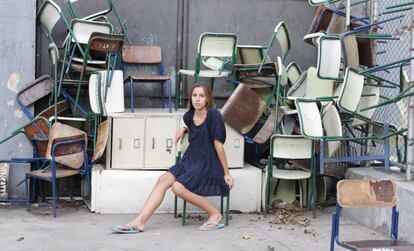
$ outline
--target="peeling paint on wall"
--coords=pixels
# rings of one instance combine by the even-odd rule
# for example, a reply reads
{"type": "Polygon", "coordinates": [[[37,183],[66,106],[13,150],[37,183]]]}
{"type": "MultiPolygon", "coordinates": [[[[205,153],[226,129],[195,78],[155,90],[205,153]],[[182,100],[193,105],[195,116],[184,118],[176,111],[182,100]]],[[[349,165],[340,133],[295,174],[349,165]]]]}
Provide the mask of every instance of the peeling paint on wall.
{"type": "Polygon", "coordinates": [[[14,116],[18,118],[22,118],[23,114],[24,113],[20,110],[15,110],[14,112],[14,116]]]}
{"type": "Polygon", "coordinates": [[[8,107],[9,106],[13,106],[14,104],[14,100],[11,100],[6,103],[8,107]]]}
{"type": "Polygon", "coordinates": [[[8,89],[16,93],[17,93],[17,87],[20,82],[20,74],[16,73],[13,73],[10,77],[7,84],[8,89]]]}
{"type": "Polygon", "coordinates": [[[157,44],[158,40],[158,38],[156,34],[151,33],[147,36],[149,37],[145,37],[141,39],[147,43],[145,44],[151,46],[157,44]]]}

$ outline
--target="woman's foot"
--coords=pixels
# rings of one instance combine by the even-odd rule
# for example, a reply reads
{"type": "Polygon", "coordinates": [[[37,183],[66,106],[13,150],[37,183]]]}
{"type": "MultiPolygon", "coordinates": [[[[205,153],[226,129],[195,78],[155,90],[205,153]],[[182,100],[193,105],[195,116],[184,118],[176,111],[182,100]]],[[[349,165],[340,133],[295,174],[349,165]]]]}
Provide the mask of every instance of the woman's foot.
{"type": "Polygon", "coordinates": [[[211,223],[216,224],[220,222],[222,218],[222,215],[219,213],[214,213],[216,214],[209,215],[209,216],[206,222],[207,224],[211,223]]]}
{"type": "Polygon", "coordinates": [[[225,225],[220,223],[222,216],[220,213],[216,213],[211,215],[210,215],[205,223],[204,223],[198,228],[199,230],[208,231],[219,229],[223,228],[224,226],[225,225]]]}
{"type": "Polygon", "coordinates": [[[132,228],[133,230],[137,230],[141,232],[144,231],[144,224],[142,224],[139,220],[133,219],[135,220],[130,221],[125,228],[126,229],[122,228],[119,229],[123,230],[128,230],[128,227],[132,228]]]}

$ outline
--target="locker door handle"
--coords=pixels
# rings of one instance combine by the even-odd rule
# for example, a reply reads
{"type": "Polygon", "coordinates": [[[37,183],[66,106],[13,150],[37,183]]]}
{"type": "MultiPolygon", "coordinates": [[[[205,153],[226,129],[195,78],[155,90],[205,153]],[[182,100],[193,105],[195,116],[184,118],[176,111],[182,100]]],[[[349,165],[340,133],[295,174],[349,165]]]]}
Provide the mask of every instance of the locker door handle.
{"type": "Polygon", "coordinates": [[[119,150],[123,149],[122,148],[122,140],[123,139],[119,138],[119,150]]]}
{"type": "Polygon", "coordinates": [[[167,138],[169,139],[166,139],[166,148],[172,148],[172,142],[173,142],[171,138],[167,138]]]}
{"type": "Polygon", "coordinates": [[[139,138],[135,138],[134,141],[134,148],[140,148],[140,139],[139,138]]]}
{"type": "Polygon", "coordinates": [[[235,139],[234,142],[234,146],[235,148],[239,148],[240,146],[240,139],[235,139]]]}
{"type": "Polygon", "coordinates": [[[152,149],[156,148],[155,147],[155,138],[152,138],[152,149]]]}

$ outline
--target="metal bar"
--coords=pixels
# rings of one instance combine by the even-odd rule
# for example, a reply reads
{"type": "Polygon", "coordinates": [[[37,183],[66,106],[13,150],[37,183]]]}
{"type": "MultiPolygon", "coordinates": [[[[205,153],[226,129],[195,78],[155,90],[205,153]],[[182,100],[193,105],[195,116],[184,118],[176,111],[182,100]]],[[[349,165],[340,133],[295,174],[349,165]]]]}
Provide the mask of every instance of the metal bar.
{"type": "Polygon", "coordinates": [[[351,11],[351,0],[346,0],[346,26],[348,31],[351,30],[351,25],[350,27],[351,21],[350,22],[351,17],[350,13],[351,11]]]}
{"type": "Polygon", "coordinates": [[[412,2],[411,2],[400,4],[395,5],[386,7],[386,9],[391,9],[396,8],[403,7],[411,5],[414,5],[414,1],[412,2]]]}
{"type": "MultiPolygon", "coordinates": [[[[414,136],[414,125],[413,127],[414,119],[414,97],[410,97],[408,107],[408,132],[407,141],[409,142],[413,140],[414,136]]],[[[407,146],[406,167],[406,178],[407,180],[411,180],[411,172],[414,162],[414,147],[411,143],[407,146]]],[[[411,60],[410,65],[410,77],[414,76],[414,64],[411,60]]],[[[411,31],[411,48],[412,48],[414,48],[414,32],[412,29],[411,31]]],[[[414,57],[414,51],[411,49],[410,52],[411,52],[411,56],[414,57]]],[[[414,8],[410,14],[414,15],[414,8]]]]}
{"type": "Polygon", "coordinates": [[[367,156],[357,156],[341,157],[327,158],[323,161],[326,163],[346,162],[353,162],[360,161],[373,160],[384,159],[384,155],[371,155],[367,156]]]}

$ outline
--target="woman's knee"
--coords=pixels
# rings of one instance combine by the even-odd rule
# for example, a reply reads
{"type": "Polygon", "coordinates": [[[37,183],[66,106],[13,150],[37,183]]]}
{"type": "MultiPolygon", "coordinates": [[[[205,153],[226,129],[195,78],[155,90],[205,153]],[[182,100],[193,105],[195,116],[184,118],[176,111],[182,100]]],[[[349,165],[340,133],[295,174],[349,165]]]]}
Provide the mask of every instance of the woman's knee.
{"type": "Polygon", "coordinates": [[[173,175],[167,172],[158,177],[157,184],[157,185],[162,186],[168,188],[174,183],[175,179],[173,175]]]}
{"type": "Polygon", "coordinates": [[[174,182],[172,185],[171,190],[172,188],[173,193],[177,195],[178,196],[182,195],[185,190],[185,188],[182,184],[178,182],[174,182]]]}

